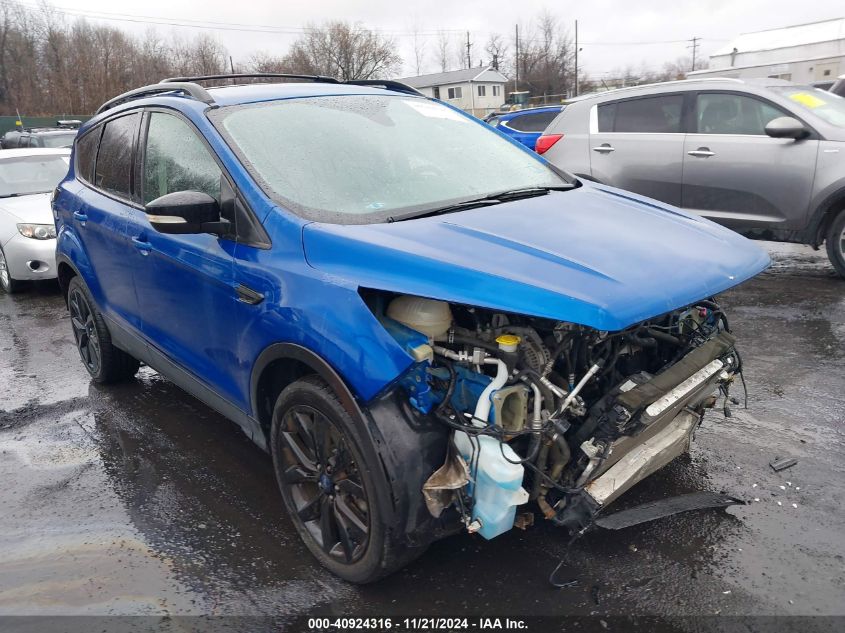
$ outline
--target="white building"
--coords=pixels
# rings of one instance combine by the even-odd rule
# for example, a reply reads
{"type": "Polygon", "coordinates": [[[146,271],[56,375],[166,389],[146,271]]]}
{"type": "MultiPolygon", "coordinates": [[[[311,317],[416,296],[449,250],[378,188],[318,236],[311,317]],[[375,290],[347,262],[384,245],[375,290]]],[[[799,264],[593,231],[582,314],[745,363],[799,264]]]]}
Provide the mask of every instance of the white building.
{"type": "Polygon", "coordinates": [[[805,84],[820,81],[831,81],[845,73],[845,17],[824,21],[744,34],[711,55],[709,69],[687,73],[689,78],[714,77],[768,77],[779,78],[805,84]]]}
{"type": "Polygon", "coordinates": [[[482,117],[502,105],[505,100],[505,85],[508,79],[498,71],[488,67],[473,68],[397,79],[398,81],[415,88],[427,96],[439,99],[478,116],[482,117]]]}

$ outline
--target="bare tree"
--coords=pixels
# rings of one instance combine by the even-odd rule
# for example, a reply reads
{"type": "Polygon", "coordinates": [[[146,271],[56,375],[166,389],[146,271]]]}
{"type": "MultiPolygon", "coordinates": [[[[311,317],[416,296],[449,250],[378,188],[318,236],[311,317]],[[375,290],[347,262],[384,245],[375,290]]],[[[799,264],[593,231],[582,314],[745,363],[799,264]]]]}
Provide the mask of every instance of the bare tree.
{"type": "Polygon", "coordinates": [[[426,49],[426,40],[420,35],[419,27],[416,23],[412,30],[415,71],[418,76],[422,74],[422,70],[425,63],[426,49]]]}
{"type": "Polygon", "coordinates": [[[527,31],[520,37],[519,58],[512,61],[514,65],[519,64],[520,89],[527,88],[535,95],[570,95],[574,89],[575,77],[574,58],[575,54],[574,43],[568,32],[551,13],[545,11],[532,21],[527,31]]]}
{"type": "Polygon", "coordinates": [[[319,27],[311,25],[304,35],[295,41],[287,55],[283,59],[286,69],[290,72],[326,75],[345,80],[380,78],[396,74],[401,67],[402,60],[396,51],[395,42],[357,24],[335,21],[319,27]]]}
{"type": "Polygon", "coordinates": [[[439,31],[437,35],[436,47],[437,61],[440,68],[441,72],[447,72],[450,66],[449,59],[451,46],[449,34],[444,31],[439,31]]]}
{"type": "Polygon", "coordinates": [[[508,52],[508,47],[503,36],[497,33],[492,33],[487,42],[484,49],[490,59],[490,65],[497,70],[503,70],[506,63],[505,59],[508,52]]]}

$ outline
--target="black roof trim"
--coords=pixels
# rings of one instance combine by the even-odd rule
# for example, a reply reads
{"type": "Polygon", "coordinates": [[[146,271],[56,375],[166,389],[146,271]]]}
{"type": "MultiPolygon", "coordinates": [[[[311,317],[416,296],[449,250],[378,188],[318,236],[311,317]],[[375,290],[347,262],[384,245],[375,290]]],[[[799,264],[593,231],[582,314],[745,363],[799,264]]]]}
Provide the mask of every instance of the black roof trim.
{"type": "Polygon", "coordinates": [[[195,83],[174,81],[169,83],[162,83],[149,85],[128,91],[104,103],[96,112],[97,115],[122,103],[130,100],[163,93],[172,92],[182,92],[198,100],[210,105],[215,102],[207,90],[195,83]]]}
{"type": "Polygon", "coordinates": [[[161,83],[188,82],[228,79],[261,78],[282,78],[306,80],[321,83],[331,83],[335,84],[340,83],[337,79],[328,76],[279,73],[232,73],[226,74],[192,76],[167,78],[162,80],[161,83]]]}
{"type": "Polygon", "coordinates": [[[209,75],[184,77],[175,77],[163,79],[159,84],[153,84],[128,91],[106,102],[96,111],[97,115],[122,103],[134,99],[170,92],[180,92],[209,105],[215,104],[213,97],[207,90],[195,82],[201,81],[252,78],[284,79],[293,79],[311,81],[318,83],[339,84],[380,87],[390,91],[425,97],[425,95],[414,88],[403,83],[391,80],[350,80],[342,82],[332,77],[316,75],[306,75],[279,73],[236,73],[232,74],[209,75]]]}

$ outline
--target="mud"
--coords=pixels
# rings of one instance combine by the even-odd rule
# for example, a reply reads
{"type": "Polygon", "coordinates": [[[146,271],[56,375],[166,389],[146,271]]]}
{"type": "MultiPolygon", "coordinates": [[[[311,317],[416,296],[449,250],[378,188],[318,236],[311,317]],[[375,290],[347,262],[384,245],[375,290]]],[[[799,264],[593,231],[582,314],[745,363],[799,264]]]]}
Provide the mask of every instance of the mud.
{"type": "Polygon", "coordinates": [[[0,295],[0,615],[24,614],[411,615],[475,614],[546,615],[845,615],[845,337],[845,280],[837,278],[821,255],[806,248],[772,246],[776,261],[771,271],[723,296],[745,360],[749,410],[735,405],[730,419],[712,411],[698,432],[693,451],[631,490],[626,506],[702,489],[717,491],[749,501],[748,505],[687,513],[616,531],[595,530],[568,548],[563,533],[540,519],[527,531],[514,530],[490,542],[463,534],[435,544],[423,558],[384,582],[356,588],[332,577],[311,559],[285,515],[274,482],[269,458],[242,435],[239,429],[145,367],[133,383],[104,389],[91,384],[73,348],[70,325],[57,287],[43,284],[15,297],[0,295]],[[562,572],[578,582],[558,591],[548,584],[547,577],[565,554],[562,572]],[[797,457],[798,465],[775,474],[768,464],[776,457],[797,457]]]}

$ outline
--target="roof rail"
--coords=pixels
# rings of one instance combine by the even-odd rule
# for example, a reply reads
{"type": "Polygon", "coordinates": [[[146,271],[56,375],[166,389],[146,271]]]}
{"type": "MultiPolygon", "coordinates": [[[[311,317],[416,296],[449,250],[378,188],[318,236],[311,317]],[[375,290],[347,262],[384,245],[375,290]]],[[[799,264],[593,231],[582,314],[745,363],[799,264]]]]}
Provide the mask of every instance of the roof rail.
{"type": "Polygon", "coordinates": [[[380,87],[383,87],[388,90],[410,94],[417,96],[426,96],[416,89],[406,84],[392,80],[348,80],[342,83],[353,85],[380,87]]]}
{"type": "Polygon", "coordinates": [[[206,75],[183,77],[176,77],[163,79],[160,83],[191,82],[210,80],[250,78],[282,78],[308,80],[323,83],[340,83],[337,79],[327,76],[278,73],[233,73],[227,74],[206,75]]]}
{"type": "Polygon", "coordinates": [[[245,78],[297,79],[311,81],[318,83],[341,84],[380,87],[393,91],[420,96],[426,96],[414,88],[403,83],[391,80],[351,80],[342,82],[332,77],[316,75],[305,75],[281,73],[235,73],[229,74],[209,75],[167,78],[158,83],[131,90],[109,100],[99,107],[95,114],[98,115],[126,101],[151,95],[172,92],[182,92],[197,100],[210,105],[214,104],[214,99],[207,90],[195,82],[209,80],[219,80],[245,78]]]}
{"type": "Polygon", "coordinates": [[[98,115],[126,101],[133,99],[151,95],[169,92],[181,92],[207,104],[213,104],[214,101],[211,95],[203,88],[197,84],[188,82],[183,82],[171,81],[173,82],[154,84],[131,90],[111,99],[99,107],[95,114],[98,115]]]}
{"type": "Polygon", "coordinates": [[[342,84],[381,87],[390,90],[414,95],[425,96],[416,89],[403,83],[391,80],[374,80],[366,79],[341,81],[332,77],[317,75],[307,75],[283,73],[234,73],[228,74],[182,77],[164,79],[161,83],[178,82],[192,82],[208,80],[217,80],[247,78],[292,79],[306,80],[321,83],[342,84]]]}

